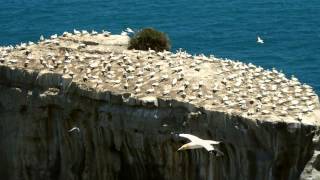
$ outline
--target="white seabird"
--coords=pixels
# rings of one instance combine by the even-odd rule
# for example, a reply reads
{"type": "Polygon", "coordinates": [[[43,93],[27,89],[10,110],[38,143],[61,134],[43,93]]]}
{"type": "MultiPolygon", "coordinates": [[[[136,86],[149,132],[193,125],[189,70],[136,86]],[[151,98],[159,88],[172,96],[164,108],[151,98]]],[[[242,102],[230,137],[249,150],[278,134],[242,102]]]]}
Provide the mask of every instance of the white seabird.
{"type": "Polygon", "coordinates": [[[75,35],[81,34],[81,32],[75,29],[73,31],[75,35]]]}
{"type": "Polygon", "coordinates": [[[44,39],[45,39],[43,35],[40,36],[40,41],[44,41],[44,39]]]}
{"type": "Polygon", "coordinates": [[[75,130],[79,132],[80,132],[80,129],[78,127],[74,127],[69,130],[67,131],[70,132],[75,131],[75,130]]]}
{"type": "Polygon", "coordinates": [[[213,145],[217,145],[221,143],[218,141],[208,140],[204,140],[197,137],[193,135],[189,134],[179,134],[180,137],[183,137],[188,139],[192,142],[190,142],[181,146],[177,151],[189,149],[193,149],[204,148],[208,151],[215,151],[218,153],[217,156],[220,156],[225,154],[219,150],[218,149],[213,147],[213,145]]]}
{"type": "Polygon", "coordinates": [[[263,38],[262,40],[261,37],[257,36],[257,43],[263,44],[264,42],[263,38]]]}
{"type": "Polygon", "coordinates": [[[122,31],[120,35],[123,36],[127,36],[129,34],[125,31],[122,31]]]}
{"type": "Polygon", "coordinates": [[[126,28],[126,30],[125,31],[129,33],[134,33],[134,31],[130,28],[126,28]]]}
{"type": "Polygon", "coordinates": [[[59,36],[56,34],[52,35],[50,37],[51,39],[55,39],[59,36]]]}
{"type": "Polygon", "coordinates": [[[111,33],[112,32],[102,30],[102,34],[105,36],[109,36],[111,33]]]}

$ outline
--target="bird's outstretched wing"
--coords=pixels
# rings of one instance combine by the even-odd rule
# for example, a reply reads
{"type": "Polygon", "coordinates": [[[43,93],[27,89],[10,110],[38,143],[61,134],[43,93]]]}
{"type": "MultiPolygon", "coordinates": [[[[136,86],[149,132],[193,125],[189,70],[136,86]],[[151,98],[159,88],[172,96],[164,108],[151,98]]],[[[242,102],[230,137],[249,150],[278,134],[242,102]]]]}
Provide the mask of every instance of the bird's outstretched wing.
{"type": "Polygon", "coordinates": [[[212,145],[217,145],[221,143],[222,142],[210,140],[204,140],[207,142],[211,144],[212,145]]]}
{"type": "Polygon", "coordinates": [[[183,137],[189,139],[191,141],[200,141],[203,140],[193,135],[189,134],[179,134],[180,137],[183,137]]]}
{"type": "Polygon", "coordinates": [[[210,151],[215,150],[213,146],[208,143],[204,142],[206,141],[202,141],[198,143],[200,145],[206,149],[208,151],[210,151]]]}

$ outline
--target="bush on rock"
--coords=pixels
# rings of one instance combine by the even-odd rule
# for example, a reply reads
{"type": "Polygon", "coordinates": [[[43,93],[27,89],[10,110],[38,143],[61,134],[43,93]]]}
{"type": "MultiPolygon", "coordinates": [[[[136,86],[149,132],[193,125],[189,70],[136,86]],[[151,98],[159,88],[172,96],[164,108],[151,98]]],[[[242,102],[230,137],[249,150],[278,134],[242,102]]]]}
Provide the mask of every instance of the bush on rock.
{"type": "Polygon", "coordinates": [[[127,49],[145,50],[149,50],[149,48],[158,52],[160,51],[169,50],[170,50],[171,47],[169,38],[168,37],[165,33],[158,31],[152,28],[146,28],[139,31],[131,37],[129,44],[129,48],[127,49]]]}

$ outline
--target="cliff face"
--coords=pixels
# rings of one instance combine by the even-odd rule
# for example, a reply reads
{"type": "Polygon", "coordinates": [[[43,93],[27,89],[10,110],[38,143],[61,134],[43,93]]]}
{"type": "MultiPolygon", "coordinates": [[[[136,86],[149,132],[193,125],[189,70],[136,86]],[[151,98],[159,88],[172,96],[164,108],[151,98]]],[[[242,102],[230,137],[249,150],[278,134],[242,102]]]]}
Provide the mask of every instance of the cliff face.
{"type": "Polygon", "coordinates": [[[126,51],[127,38],[119,36],[81,34],[73,35],[66,33],[61,37],[43,41],[36,45],[22,45],[12,50],[0,49],[0,179],[16,180],[25,179],[37,180],[42,179],[79,179],[86,180],[147,179],[188,180],[201,179],[212,180],[220,179],[241,180],[254,179],[258,180],[299,179],[300,173],[306,180],[318,168],[317,163],[318,142],[314,136],[319,125],[319,100],[310,86],[300,84],[296,79],[289,80],[276,70],[266,71],[253,65],[218,60],[201,56],[193,57],[185,53],[173,54],[166,52],[161,53],[134,51],[126,51]],[[192,133],[204,139],[210,139],[224,142],[218,146],[225,155],[218,157],[202,149],[183,151],[176,151],[187,140],[177,137],[178,133],[192,133]],[[80,131],[69,131],[74,127],[78,127],[80,131]]]}
{"type": "Polygon", "coordinates": [[[68,86],[63,86],[68,82],[55,74],[40,74],[5,67],[1,67],[0,108],[0,132],[1,176],[5,179],[298,179],[307,161],[311,158],[313,150],[312,141],[313,135],[311,131],[314,127],[310,125],[295,123],[259,121],[254,122],[245,118],[230,115],[226,113],[210,111],[173,100],[166,100],[149,97],[138,100],[129,98],[124,95],[97,92],[84,87],[80,88],[73,83],[68,86]],[[175,134],[182,132],[190,132],[204,138],[224,141],[220,148],[226,156],[216,157],[202,149],[182,152],[176,152],[177,148],[183,143],[175,134]],[[73,126],[80,127],[80,132],[74,131],[68,132],[73,126]]]}
{"type": "Polygon", "coordinates": [[[315,180],[320,179],[320,139],[319,132],[317,132],[314,137],[313,140],[313,144],[314,150],[312,158],[309,161],[305,167],[300,177],[300,179],[307,180],[315,180]]]}

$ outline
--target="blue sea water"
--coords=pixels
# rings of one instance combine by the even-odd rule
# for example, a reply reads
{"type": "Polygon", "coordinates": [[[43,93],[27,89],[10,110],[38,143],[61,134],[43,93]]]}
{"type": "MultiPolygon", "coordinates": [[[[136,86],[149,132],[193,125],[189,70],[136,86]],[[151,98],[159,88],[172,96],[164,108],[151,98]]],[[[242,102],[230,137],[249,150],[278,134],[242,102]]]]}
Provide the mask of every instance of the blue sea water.
{"type": "Polygon", "coordinates": [[[154,27],[167,33],[171,39],[174,50],[181,48],[193,54],[203,53],[208,55],[213,54],[217,57],[233,59],[256,64],[268,69],[273,67],[282,71],[289,76],[293,74],[302,82],[310,84],[319,94],[320,90],[320,1],[316,0],[224,0],[163,0],[159,1],[151,0],[69,0],[0,0],[0,45],[6,45],[38,40],[41,34],[47,36],[75,29],[100,30],[107,30],[117,34],[127,27],[138,29],[145,27],[154,27]],[[256,43],[257,36],[263,37],[265,44],[256,43]]]}

